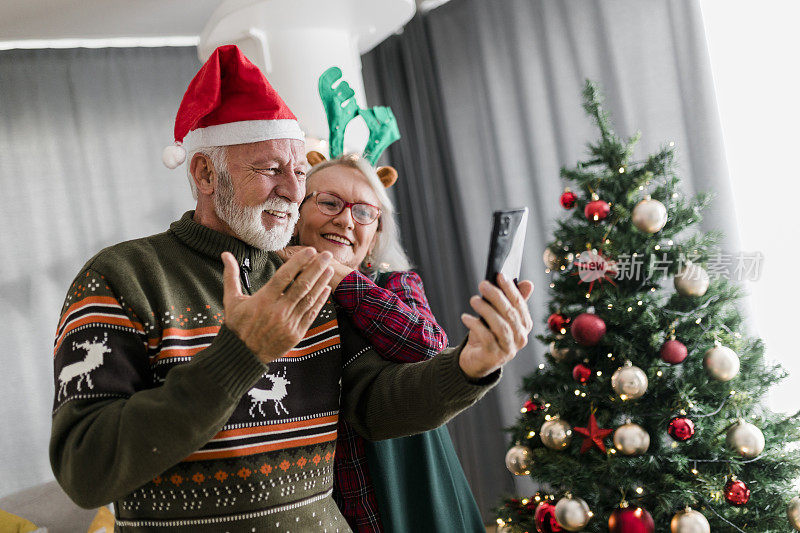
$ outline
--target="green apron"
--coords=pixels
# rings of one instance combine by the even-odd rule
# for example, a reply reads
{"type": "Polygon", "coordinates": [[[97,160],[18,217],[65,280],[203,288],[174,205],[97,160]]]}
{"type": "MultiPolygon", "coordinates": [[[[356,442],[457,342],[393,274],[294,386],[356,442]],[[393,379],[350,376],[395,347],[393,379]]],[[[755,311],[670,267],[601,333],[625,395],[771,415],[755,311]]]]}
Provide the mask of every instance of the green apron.
{"type": "MultiPolygon", "coordinates": [[[[370,475],[378,503],[380,515],[385,531],[389,533],[485,533],[485,528],[477,505],[467,481],[446,427],[442,426],[434,430],[408,437],[365,443],[370,475]]],[[[382,287],[383,277],[379,275],[375,283],[382,287]]]]}

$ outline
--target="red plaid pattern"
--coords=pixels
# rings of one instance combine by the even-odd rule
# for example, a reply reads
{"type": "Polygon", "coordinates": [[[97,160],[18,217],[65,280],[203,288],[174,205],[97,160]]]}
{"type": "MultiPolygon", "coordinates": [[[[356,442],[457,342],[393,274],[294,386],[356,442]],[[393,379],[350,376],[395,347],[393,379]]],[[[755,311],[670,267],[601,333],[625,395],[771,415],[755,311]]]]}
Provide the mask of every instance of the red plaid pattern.
{"type": "MultiPolygon", "coordinates": [[[[354,271],[342,280],[333,294],[334,300],[347,314],[358,329],[385,359],[399,363],[416,362],[432,357],[446,347],[448,342],[446,334],[438,325],[430,309],[420,277],[415,273],[407,271],[389,273],[383,288],[379,286],[358,271],[354,271]]],[[[378,511],[376,499],[368,471],[363,439],[345,422],[339,421],[335,465],[334,498],[351,528],[358,533],[382,532],[383,528],[378,511]]]]}

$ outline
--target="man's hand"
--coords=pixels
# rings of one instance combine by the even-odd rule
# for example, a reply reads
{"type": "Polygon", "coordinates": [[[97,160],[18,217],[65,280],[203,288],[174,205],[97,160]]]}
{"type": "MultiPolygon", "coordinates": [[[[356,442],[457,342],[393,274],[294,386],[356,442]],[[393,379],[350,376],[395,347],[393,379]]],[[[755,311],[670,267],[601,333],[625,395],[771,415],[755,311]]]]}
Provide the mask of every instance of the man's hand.
{"type": "MultiPolygon", "coordinates": [[[[333,269],[333,274],[328,283],[332,291],[336,290],[340,282],[355,269],[347,266],[343,264],[334,258],[332,258],[330,264],[333,269]]],[[[296,245],[294,246],[288,246],[276,252],[284,261],[288,261],[288,259],[300,251],[313,248],[306,246],[296,245]]]]}
{"type": "Polygon", "coordinates": [[[223,277],[224,289],[223,303],[225,314],[225,323],[256,355],[265,364],[283,356],[301,340],[324,304],[331,290],[327,283],[334,271],[329,265],[332,255],[328,252],[317,254],[312,248],[307,248],[292,255],[285,264],[280,267],[266,284],[252,296],[244,295],[241,290],[239,276],[239,266],[233,255],[228,252],[222,254],[224,269],[223,277]]]}
{"type": "Polygon", "coordinates": [[[499,287],[483,280],[479,285],[479,290],[483,297],[473,296],[470,300],[470,305],[483,319],[467,314],[461,316],[462,321],[469,330],[468,340],[460,355],[459,364],[463,372],[471,379],[477,379],[487,376],[512,359],[520,349],[527,344],[527,338],[532,328],[532,322],[527,305],[527,301],[534,290],[531,281],[522,281],[516,286],[501,275],[497,276],[499,287]]]}

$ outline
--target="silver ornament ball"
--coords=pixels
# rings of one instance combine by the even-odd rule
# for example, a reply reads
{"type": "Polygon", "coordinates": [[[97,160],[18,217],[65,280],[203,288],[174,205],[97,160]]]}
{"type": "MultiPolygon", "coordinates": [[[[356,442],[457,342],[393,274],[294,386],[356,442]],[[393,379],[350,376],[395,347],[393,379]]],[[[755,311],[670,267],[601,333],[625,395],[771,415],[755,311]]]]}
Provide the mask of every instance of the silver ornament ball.
{"type": "Polygon", "coordinates": [[[555,341],[551,341],[549,348],[549,351],[554,360],[558,362],[562,362],[566,360],[570,356],[571,352],[570,348],[566,347],[562,348],[557,347],[555,341]]]}
{"type": "Polygon", "coordinates": [[[670,525],[671,529],[671,533],[711,533],[710,525],[704,515],[689,508],[675,514],[672,519],[670,525]]]}
{"type": "Polygon", "coordinates": [[[638,229],[646,233],[653,234],[661,230],[667,222],[667,210],[663,203],[648,197],[637,204],[632,211],[632,222],[638,229]]]}
{"type": "Polygon", "coordinates": [[[580,531],[587,525],[592,516],[591,512],[588,505],[583,499],[568,495],[556,502],[555,509],[555,517],[559,525],[568,531],[580,531]]]}
{"type": "Polygon", "coordinates": [[[543,253],[543,261],[546,267],[551,270],[557,270],[562,265],[561,260],[548,246],[543,253]]]}
{"type": "Polygon", "coordinates": [[[698,265],[690,263],[675,276],[674,281],[674,285],[677,291],[683,296],[698,297],[704,295],[708,289],[710,283],[710,279],[706,271],[698,265]]]}
{"type": "Polygon", "coordinates": [[[790,501],[787,508],[787,516],[789,521],[792,526],[796,531],[800,531],[800,496],[794,496],[790,501]]]}
{"type": "Polygon", "coordinates": [[[648,432],[643,428],[637,424],[629,422],[615,429],[613,437],[614,446],[620,452],[625,455],[639,455],[644,453],[648,450],[650,442],[650,437],[648,432]]]}
{"type": "Polygon", "coordinates": [[[542,443],[547,447],[554,450],[562,450],[568,446],[571,441],[573,431],[570,424],[558,418],[552,418],[543,423],[539,433],[542,443]]]}
{"type": "Polygon", "coordinates": [[[738,374],[740,367],[740,361],[738,355],[731,349],[725,346],[718,345],[706,351],[704,358],[704,366],[709,376],[716,380],[725,382],[731,380],[738,374]]]}
{"type": "Polygon", "coordinates": [[[626,400],[637,399],[644,395],[648,387],[648,378],[642,369],[627,362],[625,365],[617,369],[612,376],[611,381],[612,387],[622,400],[626,400]]]}
{"type": "Polygon", "coordinates": [[[761,430],[754,425],[740,419],[727,431],[726,440],[727,446],[743,457],[748,458],[755,458],[763,452],[765,445],[765,439],[761,430]]]}
{"type": "Polygon", "coordinates": [[[505,457],[505,463],[508,470],[515,475],[529,475],[532,464],[532,451],[526,446],[518,444],[509,449],[505,457]]]}

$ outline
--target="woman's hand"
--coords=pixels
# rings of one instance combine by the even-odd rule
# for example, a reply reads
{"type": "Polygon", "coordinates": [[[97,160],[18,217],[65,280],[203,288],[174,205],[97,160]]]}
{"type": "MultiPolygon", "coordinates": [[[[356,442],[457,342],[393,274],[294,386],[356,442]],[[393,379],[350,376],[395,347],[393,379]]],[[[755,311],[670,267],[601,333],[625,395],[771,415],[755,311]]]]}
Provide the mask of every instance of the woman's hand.
{"type": "MultiPolygon", "coordinates": [[[[334,258],[331,258],[329,266],[333,268],[333,274],[328,283],[332,292],[336,289],[341,281],[356,269],[346,266],[334,258]]],[[[285,262],[296,253],[306,249],[314,249],[307,246],[294,245],[296,246],[288,246],[276,252],[285,262]]]]}

